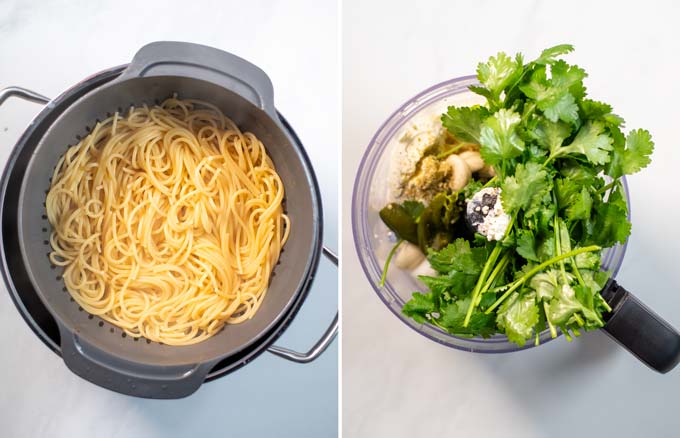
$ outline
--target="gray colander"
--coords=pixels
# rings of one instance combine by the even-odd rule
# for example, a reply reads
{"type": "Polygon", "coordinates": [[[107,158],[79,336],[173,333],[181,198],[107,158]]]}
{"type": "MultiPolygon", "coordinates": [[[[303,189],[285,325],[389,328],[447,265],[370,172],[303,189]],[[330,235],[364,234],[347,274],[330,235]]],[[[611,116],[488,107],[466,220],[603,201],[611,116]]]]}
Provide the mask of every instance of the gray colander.
{"type": "MultiPolygon", "coordinates": [[[[62,356],[67,366],[78,375],[101,386],[123,393],[142,397],[161,398],[183,397],[197,390],[214,366],[258,343],[283,320],[301,294],[306,293],[315,272],[321,251],[322,213],[319,192],[313,171],[303,149],[291,138],[279,119],[273,103],[273,89],[270,80],[262,70],[240,58],[216,49],[189,43],[157,42],[143,47],[120,76],[84,95],[63,111],[49,127],[35,148],[26,168],[19,192],[18,215],[18,240],[27,275],[41,301],[54,318],[59,330],[62,356]],[[45,200],[54,166],[67,148],[78,141],[100,120],[131,105],[154,104],[174,94],[182,98],[202,99],[216,105],[242,128],[252,132],[265,143],[285,187],[287,212],[292,223],[290,235],[271,280],[266,300],[253,318],[241,324],[228,326],[206,341],[190,346],[170,346],[126,336],[120,329],[82,310],[66,290],[61,276],[62,269],[51,264],[48,258],[50,225],[46,218],[45,200]]],[[[275,354],[299,362],[313,360],[328,346],[337,331],[337,316],[320,341],[306,355],[275,347],[269,349],[275,354]]],[[[324,252],[336,263],[337,259],[329,252],[324,252]]]]}

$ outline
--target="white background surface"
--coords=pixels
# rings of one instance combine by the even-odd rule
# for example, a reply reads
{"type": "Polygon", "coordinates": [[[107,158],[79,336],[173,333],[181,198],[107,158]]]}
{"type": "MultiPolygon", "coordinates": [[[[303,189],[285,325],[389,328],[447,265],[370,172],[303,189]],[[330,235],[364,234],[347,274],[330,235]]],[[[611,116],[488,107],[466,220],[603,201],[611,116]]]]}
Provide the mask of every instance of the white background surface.
{"type": "Polygon", "coordinates": [[[562,338],[533,350],[505,355],[480,355],[453,350],[422,337],[393,316],[373,292],[358,263],[352,239],[349,210],[354,178],[363,151],[380,124],[402,103],[424,89],[443,80],[474,73],[477,63],[500,50],[535,56],[544,48],[560,43],[573,43],[577,51],[568,59],[586,69],[590,76],[586,84],[592,97],[609,102],[626,119],[628,128],[643,127],[651,131],[657,144],[651,167],[629,179],[632,201],[633,233],[618,280],[676,326],[680,328],[680,273],[678,261],[680,235],[677,173],[680,162],[678,127],[680,29],[677,25],[680,5],[671,2],[539,1],[374,1],[344,0],[343,27],[343,252],[343,425],[345,437],[538,437],[676,437],[680,428],[680,368],[666,375],[655,374],[598,331],[569,344],[562,338]]]}
{"type": "MultiPolygon", "coordinates": [[[[24,1],[0,0],[0,87],[17,84],[52,97],[86,77],[103,69],[129,62],[137,49],[153,40],[183,40],[209,45],[238,54],[264,69],[274,82],[276,105],[294,127],[310,155],[321,186],[325,210],[325,244],[337,250],[337,174],[339,89],[337,7],[333,1],[286,2],[282,1],[161,1],[111,2],[81,1],[24,1]]],[[[173,437],[178,436],[325,437],[337,436],[337,340],[318,361],[306,365],[292,364],[266,353],[241,370],[205,385],[189,398],[172,401],[141,400],[117,394],[88,383],[68,371],[59,357],[43,345],[23,321],[2,286],[0,290],[0,342],[0,436],[5,437],[173,437]]],[[[337,308],[336,271],[322,261],[318,277],[305,305],[278,344],[301,349],[307,349],[326,328],[337,308]]],[[[40,106],[11,99],[0,108],[0,162],[4,165],[13,144],[40,106]]]]}

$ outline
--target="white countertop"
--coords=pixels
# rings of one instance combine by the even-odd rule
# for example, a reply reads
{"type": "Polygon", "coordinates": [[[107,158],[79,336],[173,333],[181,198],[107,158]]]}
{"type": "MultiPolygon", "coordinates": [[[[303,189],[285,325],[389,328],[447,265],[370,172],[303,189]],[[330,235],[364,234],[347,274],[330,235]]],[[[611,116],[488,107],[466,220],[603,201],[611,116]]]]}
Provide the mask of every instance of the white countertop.
{"type": "MultiPolygon", "coordinates": [[[[337,250],[337,175],[339,87],[337,8],[334,2],[208,1],[155,1],[125,2],[0,0],[0,88],[16,84],[52,97],[86,77],[105,68],[129,62],[137,49],[154,40],[181,40],[210,45],[242,56],[268,72],[274,84],[276,105],[295,129],[310,155],[320,183],[325,210],[325,244],[337,250]]],[[[42,344],[25,323],[10,300],[3,283],[0,287],[0,345],[4,346],[0,359],[0,435],[7,437],[178,437],[182,436],[319,437],[337,436],[337,340],[319,360],[307,365],[290,363],[266,353],[237,372],[205,385],[187,399],[168,401],[134,399],[97,387],[70,373],[59,357],[42,344]]],[[[323,261],[314,286],[303,308],[278,344],[305,350],[322,334],[335,312],[337,300],[336,271],[323,261]]],[[[40,106],[10,98],[0,109],[0,162],[4,166],[12,146],[40,106]]]]}
{"type": "Polygon", "coordinates": [[[364,150],[381,123],[405,100],[443,80],[475,73],[476,63],[501,50],[535,56],[544,48],[561,43],[573,43],[577,51],[568,58],[588,71],[587,85],[593,97],[610,102],[631,128],[642,127],[651,131],[657,146],[650,167],[630,178],[633,229],[627,254],[617,280],[674,325],[680,328],[680,235],[677,179],[680,156],[678,133],[680,82],[676,79],[680,52],[679,4],[668,2],[548,2],[528,1],[498,2],[402,1],[384,0],[369,2],[345,0],[343,20],[343,252],[343,429],[345,437],[523,437],[676,437],[680,428],[680,368],[664,376],[650,370],[600,332],[590,333],[570,344],[562,338],[535,349],[504,355],[483,355],[457,351],[435,343],[414,332],[390,313],[372,290],[361,269],[354,248],[349,211],[355,174],[364,150]]]}

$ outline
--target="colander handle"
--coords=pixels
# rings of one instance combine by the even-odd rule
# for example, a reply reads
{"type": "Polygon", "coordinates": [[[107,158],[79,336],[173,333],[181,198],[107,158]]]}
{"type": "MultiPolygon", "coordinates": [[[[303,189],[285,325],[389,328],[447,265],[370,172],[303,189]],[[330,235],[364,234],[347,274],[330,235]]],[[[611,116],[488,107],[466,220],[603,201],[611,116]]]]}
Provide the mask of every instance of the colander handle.
{"type": "MultiPolygon", "coordinates": [[[[331,344],[337,335],[339,322],[338,313],[336,312],[335,317],[323,335],[311,349],[304,353],[301,353],[287,348],[275,346],[268,348],[269,352],[287,360],[299,363],[308,363],[318,358],[331,344]]],[[[338,259],[337,255],[324,246],[323,251],[324,256],[337,267],[338,265],[338,259]]]]}
{"type": "Polygon", "coordinates": [[[274,106],[273,87],[270,79],[262,70],[253,64],[235,55],[214,48],[192,43],[163,41],[148,44],[141,48],[135,55],[132,61],[117,81],[135,77],[166,76],[184,76],[204,80],[224,87],[240,95],[269,114],[273,119],[277,121],[277,114],[274,106]]]}
{"type": "Polygon", "coordinates": [[[666,373],[675,367],[680,361],[680,334],[667,322],[614,280],[610,281],[604,289],[602,295],[613,310],[605,316],[606,320],[604,331],[617,342],[649,367],[661,373],[666,373]]]}
{"type": "Polygon", "coordinates": [[[188,396],[197,390],[205,380],[207,374],[212,369],[216,362],[210,362],[192,365],[158,367],[130,361],[111,355],[90,343],[58,322],[60,331],[62,358],[70,370],[84,379],[103,387],[123,394],[147,398],[175,399],[188,396]]]}
{"type": "Polygon", "coordinates": [[[7,98],[12,97],[18,97],[31,102],[44,104],[48,103],[50,99],[36,92],[21,87],[11,86],[0,90],[0,105],[2,105],[7,98]]]}

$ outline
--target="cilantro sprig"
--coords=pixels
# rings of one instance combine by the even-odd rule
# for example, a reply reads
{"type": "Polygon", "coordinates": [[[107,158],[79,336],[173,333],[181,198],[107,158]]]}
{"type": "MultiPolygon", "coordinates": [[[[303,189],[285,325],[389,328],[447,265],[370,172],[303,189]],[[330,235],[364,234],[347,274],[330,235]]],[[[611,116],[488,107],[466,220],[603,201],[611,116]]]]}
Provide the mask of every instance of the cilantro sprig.
{"type": "MultiPolygon", "coordinates": [[[[603,327],[603,313],[611,310],[600,294],[609,274],[600,270],[602,249],[625,242],[631,231],[621,177],[638,172],[649,164],[654,145],[648,130],[636,129],[623,135],[624,120],[614,113],[610,105],[589,99],[583,80],[587,77],[585,70],[560,58],[573,51],[572,45],[564,44],[544,50],[535,60],[525,63],[522,54],[511,57],[502,52],[477,65],[477,75],[480,85],[469,89],[486,98],[486,104],[472,107],[449,107],[441,119],[444,127],[459,140],[478,144],[484,161],[493,166],[497,176],[486,184],[501,188],[501,203],[512,220],[504,238],[495,242],[450,234],[451,243],[442,248],[427,249],[429,262],[439,275],[420,278],[430,292],[415,293],[402,311],[420,323],[430,323],[459,336],[489,336],[495,333],[505,333],[510,341],[523,345],[532,337],[537,344],[540,332],[547,328],[554,338],[559,328],[568,340],[582,331],[603,327]]],[[[412,225],[402,233],[412,241],[412,225]]],[[[477,190],[481,184],[472,181],[477,190]]]]}

